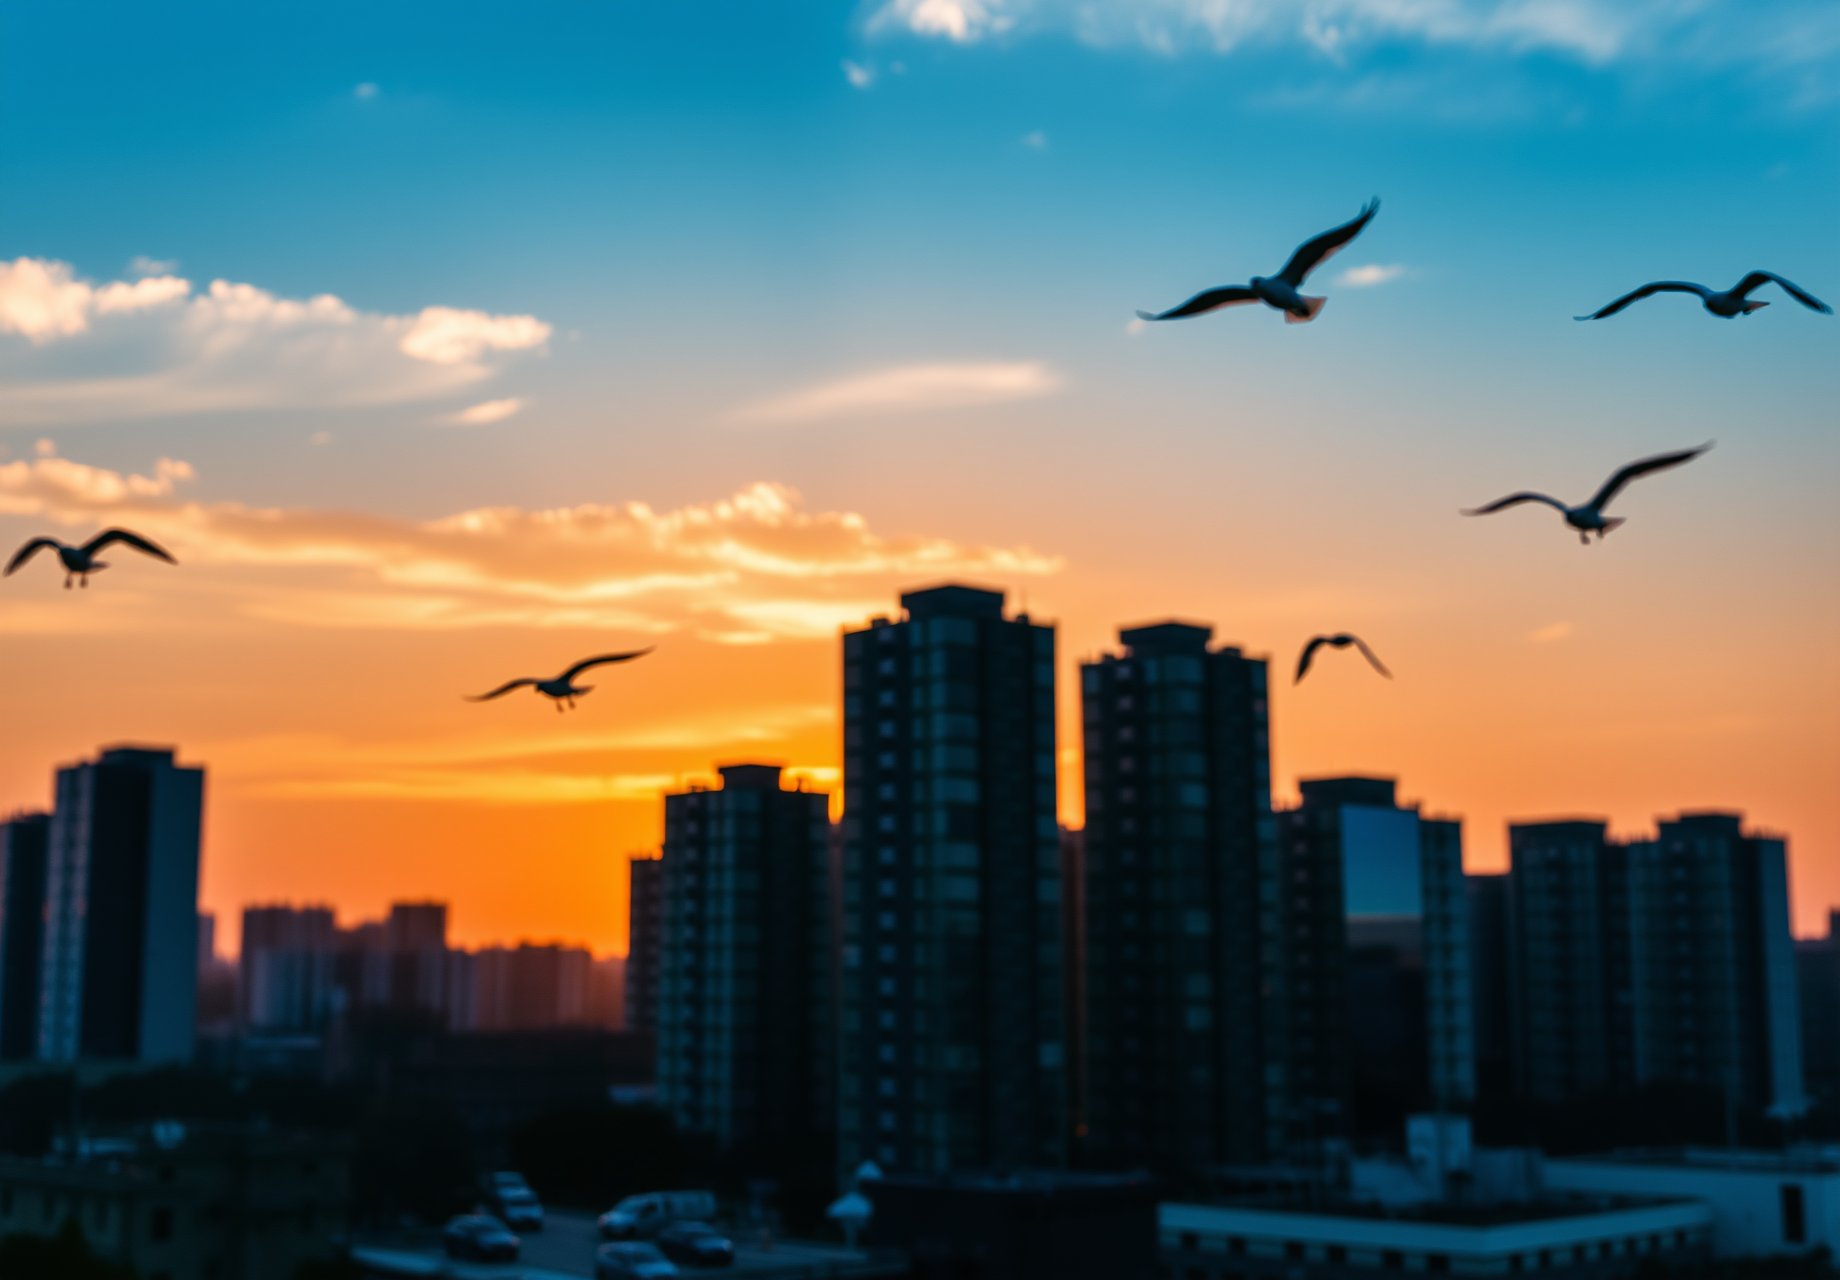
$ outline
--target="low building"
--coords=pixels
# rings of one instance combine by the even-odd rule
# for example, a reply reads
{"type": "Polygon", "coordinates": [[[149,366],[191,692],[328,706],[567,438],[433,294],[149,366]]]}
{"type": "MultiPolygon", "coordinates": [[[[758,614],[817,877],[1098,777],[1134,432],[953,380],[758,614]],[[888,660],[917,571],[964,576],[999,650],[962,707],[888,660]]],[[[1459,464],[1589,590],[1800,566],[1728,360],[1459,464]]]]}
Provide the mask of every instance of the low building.
{"type": "Polygon", "coordinates": [[[166,1121],[141,1132],[110,1138],[89,1138],[43,1159],[0,1156],[0,1234],[55,1235],[74,1219],[95,1252],[149,1280],[262,1280],[293,1275],[304,1260],[331,1257],[348,1230],[350,1146],[346,1139],[243,1128],[192,1128],[166,1121]]]}
{"type": "Polygon", "coordinates": [[[1775,1152],[1710,1149],[1648,1150],[1601,1156],[1547,1160],[1544,1181],[1549,1188],[1580,1193],[1695,1197],[1712,1207],[1715,1251],[1719,1257],[1753,1256],[1840,1249],[1840,1148],[1775,1152]]]}
{"type": "Polygon", "coordinates": [[[1586,1200],[1494,1205],[1432,1204],[1401,1210],[1351,1204],[1315,1212],[1166,1202],[1158,1210],[1161,1275],[1170,1280],[1342,1280],[1390,1271],[1490,1276],[1558,1269],[1577,1279],[1629,1275],[1651,1259],[1698,1262],[1710,1254],[1713,1216],[1710,1206],[1698,1200],[1638,1201],[1598,1197],[1586,1200]]]}
{"type": "Polygon", "coordinates": [[[1155,1271],[1157,1187],[1148,1177],[1019,1170],[1012,1173],[903,1174],[863,1180],[858,1188],[874,1205],[867,1236],[872,1247],[897,1249],[909,1256],[915,1280],[968,1276],[991,1280],[1147,1280],[1155,1271]]]}

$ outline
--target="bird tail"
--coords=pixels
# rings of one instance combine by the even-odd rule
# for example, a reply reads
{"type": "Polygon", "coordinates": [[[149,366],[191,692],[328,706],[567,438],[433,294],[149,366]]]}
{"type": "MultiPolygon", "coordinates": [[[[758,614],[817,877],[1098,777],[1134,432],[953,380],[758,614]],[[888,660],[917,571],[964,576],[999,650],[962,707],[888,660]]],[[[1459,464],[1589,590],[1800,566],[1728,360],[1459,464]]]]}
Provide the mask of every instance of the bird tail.
{"type": "Polygon", "coordinates": [[[1605,522],[1599,533],[1600,539],[1626,522],[1626,518],[1616,517],[1606,517],[1605,522]]]}
{"type": "Polygon", "coordinates": [[[1285,312],[1286,323],[1297,324],[1307,323],[1316,318],[1327,302],[1327,297],[1304,297],[1301,299],[1306,309],[1306,314],[1300,316],[1289,311],[1285,312]]]}
{"type": "Polygon", "coordinates": [[[1771,304],[1767,301],[1753,301],[1747,300],[1744,304],[1744,314],[1748,314],[1771,304]]]}

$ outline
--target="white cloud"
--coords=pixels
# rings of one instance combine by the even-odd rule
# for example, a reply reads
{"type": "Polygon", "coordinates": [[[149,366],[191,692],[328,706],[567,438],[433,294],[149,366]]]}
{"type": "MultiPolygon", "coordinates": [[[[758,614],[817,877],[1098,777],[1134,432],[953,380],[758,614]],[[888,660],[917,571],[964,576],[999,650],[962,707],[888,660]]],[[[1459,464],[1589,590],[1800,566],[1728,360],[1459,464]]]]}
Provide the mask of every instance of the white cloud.
{"type": "Polygon", "coordinates": [[[1062,381],[1054,371],[1040,362],[1002,363],[988,362],[897,367],[835,381],[742,408],[731,417],[734,422],[764,424],[811,422],[846,416],[871,415],[971,407],[1036,398],[1056,392],[1062,381]]]}
{"type": "Polygon", "coordinates": [[[958,0],[882,0],[864,25],[870,35],[899,31],[965,44],[1001,34],[1069,33],[1093,47],[1142,46],[1169,56],[1195,47],[1223,54],[1246,45],[1300,42],[1338,63],[1353,49],[1391,40],[1499,49],[1512,53],[1550,51],[1598,65],[1629,57],[1660,55],[1712,61],[1804,62],[1829,56],[1840,41],[1840,10],[1828,0],[1790,0],[1785,4],[1758,5],[1736,0],[1691,3],[1680,0],[1308,0],[958,0]]]}
{"type": "Polygon", "coordinates": [[[1350,267],[1340,273],[1337,282],[1345,287],[1362,288],[1378,286],[1405,277],[1408,268],[1401,264],[1370,264],[1350,267]]]}
{"type": "Polygon", "coordinates": [[[521,398],[512,397],[483,402],[460,411],[442,420],[452,425],[484,425],[498,422],[514,416],[525,406],[521,398]]]}
{"type": "Polygon", "coordinates": [[[167,276],[176,274],[180,264],[176,259],[161,260],[138,254],[129,263],[129,271],[138,277],[155,276],[167,276]]]}
{"type": "Polygon", "coordinates": [[[216,280],[199,292],[185,279],[166,274],[96,285],[76,278],[68,263],[22,257],[0,265],[0,335],[22,335],[26,344],[0,342],[0,416],[10,423],[40,425],[268,408],[318,408],[386,404],[449,397],[492,376],[504,355],[543,348],[552,328],[535,317],[431,306],[405,316],[363,312],[326,293],[306,300],[282,298],[250,284],[216,280]]]}
{"type": "Polygon", "coordinates": [[[1541,644],[1551,643],[1565,639],[1572,635],[1575,630],[1574,624],[1568,621],[1558,621],[1530,632],[1527,638],[1530,643],[1541,644]]]}
{"type": "MultiPolygon", "coordinates": [[[[55,457],[0,463],[0,515],[30,516],[68,527],[126,524],[172,547],[188,574],[162,590],[196,593],[199,616],[214,608],[296,626],[423,630],[494,626],[603,628],[656,633],[683,631],[730,644],[822,636],[881,611],[901,587],[954,575],[986,580],[1055,573],[1062,561],[1027,548],[969,546],[938,537],[879,535],[855,512],[805,512],[796,492],[778,484],[759,482],[723,499],[659,512],[641,501],[554,509],[480,508],[424,523],[342,511],[252,508],[236,502],[186,502],[174,490],[194,474],[185,462],[161,459],[150,476],[127,475],[55,457]]],[[[0,631],[86,625],[33,614],[30,600],[0,608],[0,631]]]]}
{"type": "Polygon", "coordinates": [[[1034,130],[1022,136],[1021,141],[1024,145],[1037,150],[1045,150],[1048,145],[1048,138],[1043,130],[1034,130]]]}
{"type": "Polygon", "coordinates": [[[871,66],[859,64],[845,58],[841,64],[848,83],[859,90],[865,90],[873,84],[876,75],[871,66]]]}
{"type": "Polygon", "coordinates": [[[376,97],[379,92],[379,86],[371,82],[363,82],[355,86],[353,92],[355,97],[362,100],[376,97]]]}

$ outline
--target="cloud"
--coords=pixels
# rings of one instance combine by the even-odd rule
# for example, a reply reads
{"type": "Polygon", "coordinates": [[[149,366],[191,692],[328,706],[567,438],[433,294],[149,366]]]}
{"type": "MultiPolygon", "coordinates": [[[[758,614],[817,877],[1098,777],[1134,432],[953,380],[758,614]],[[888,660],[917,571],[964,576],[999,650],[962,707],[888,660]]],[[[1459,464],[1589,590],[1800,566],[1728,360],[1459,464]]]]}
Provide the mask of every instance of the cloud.
{"type": "Polygon", "coordinates": [[[355,86],[353,90],[353,96],[361,100],[375,98],[379,92],[379,86],[371,82],[363,82],[355,86]]]}
{"type": "Polygon", "coordinates": [[[513,397],[482,402],[440,420],[451,425],[486,425],[507,419],[521,411],[525,402],[520,398],[513,397]]]}
{"type": "Polygon", "coordinates": [[[1362,288],[1378,286],[1405,277],[1408,268],[1401,264],[1351,266],[1339,274],[1337,282],[1345,287],[1362,288]]]}
{"type": "Polygon", "coordinates": [[[1062,381],[1055,372],[1040,362],[1004,363],[1000,362],[903,366],[834,381],[739,409],[730,419],[738,423],[781,424],[820,421],[844,416],[885,414],[980,406],[1036,398],[1056,392],[1062,381]]]}
{"type": "Polygon", "coordinates": [[[334,510],[252,508],[236,502],[199,503],[177,497],[176,486],[194,477],[189,464],[162,459],[149,476],[126,475],[56,457],[0,464],[0,514],[35,516],[67,527],[125,523],[171,546],[200,592],[231,603],[233,613],[299,626],[422,630],[487,626],[584,627],[658,633],[682,630],[730,644],[825,635],[882,611],[901,586],[955,575],[987,579],[1055,573],[1062,561],[1028,549],[968,546],[935,536],[884,537],[853,512],[805,512],[796,492],[774,483],[758,482],[725,499],[660,512],[639,501],[532,511],[509,507],[481,508],[422,523],[334,510]]]}
{"type": "Polygon", "coordinates": [[[1551,643],[1568,638],[1575,632],[1575,625],[1568,621],[1558,621],[1530,632],[1527,638],[1530,643],[1541,644],[1551,643]]]}
{"type": "Polygon", "coordinates": [[[434,305],[404,316],[358,311],[329,293],[299,301],[280,297],[250,284],[217,280],[199,292],[185,279],[165,274],[97,285],[76,278],[68,263],[24,257],[0,266],[0,334],[24,337],[25,343],[0,341],[0,414],[10,425],[45,425],[269,408],[323,408],[386,404],[449,397],[491,377],[507,354],[542,349],[552,327],[531,315],[499,315],[434,305]]]}
{"type": "Polygon", "coordinates": [[[168,276],[176,273],[180,265],[177,259],[161,260],[152,258],[145,255],[136,255],[129,263],[129,271],[138,277],[157,276],[168,276]]]}
{"type": "Polygon", "coordinates": [[[866,90],[873,84],[875,77],[874,68],[844,59],[841,64],[848,83],[859,90],[866,90]]]}
{"type": "Polygon", "coordinates": [[[1634,57],[1675,57],[1700,61],[1806,62],[1829,56],[1840,41],[1840,12],[1822,0],[1792,0],[1788,4],[1682,3],[1677,0],[1312,0],[1304,5],[1292,0],[883,0],[864,24],[870,36],[898,32],[968,44],[994,36],[1068,33],[1092,47],[1142,46],[1168,56],[1195,49],[1225,54],[1245,46],[1299,43],[1338,63],[1353,50],[1392,41],[1500,50],[1513,54],[1551,52],[1596,65],[1634,57]]]}
{"type": "Polygon", "coordinates": [[[1048,145],[1047,135],[1041,130],[1035,130],[1022,136],[1021,141],[1024,145],[1037,150],[1045,150],[1048,145]]]}

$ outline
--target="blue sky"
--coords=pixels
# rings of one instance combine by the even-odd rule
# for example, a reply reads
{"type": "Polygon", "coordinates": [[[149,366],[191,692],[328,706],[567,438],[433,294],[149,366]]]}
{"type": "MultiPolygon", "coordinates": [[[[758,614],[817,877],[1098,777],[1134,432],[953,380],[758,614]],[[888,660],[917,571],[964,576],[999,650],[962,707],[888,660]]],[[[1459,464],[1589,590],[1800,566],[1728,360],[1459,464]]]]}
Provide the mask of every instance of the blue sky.
{"type": "MultiPolygon", "coordinates": [[[[1727,324],[1672,296],[1589,326],[1570,319],[1653,277],[1727,284],[1762,266],[1840,302],[1840,9],[1832,4],[1579,0],[873,0],[869,3],[13,4],[0,8],[0,262],[33,261],[33,298],[63,298],[65,324],[0,318],[0,464],[22,464],[0,499],[0,534],[129,513],[192,540],[191,562],[270,566],[264,589],[297,573],[342,573],[455,513],[631,502],[679,513],[771,481],[816,513],[856,513],[876,539],[938,539],[939,559],[896,560],[870,592],[886,600],[916,564],[1044,563],[1009,580],[1061,619],[1069,658],[1109,643],[1116,624],[1181,612],[1284,661],[1313,629],[1367,627],[1415,694],[1349,683],[1343,704],[1280,703],[1280,777],[1354,767],[1402,774],[1410,791],[1471,816],[1487,862],[1505,816],[1582,808],[1637,828],[1662,808],[1726,803],[1793,830],[1840,890],[1840,803],[1820,786],[1840,764],[1838,320],[1789,302],[1727,324]],[[1141,332],[1131,314],[1279,267],[1296,244],[1379,195],[1379,218],[1310,284],[1332,301],[1309,327],[1248,308],[1141,332]],[[1706,459],[1631,491],[1628,528],[1588,556],[1543,512],[1461,523],[1454,511],[1526,485],[1581,498],[1623,460],[1717,438],[1706,459]],[[259,552],[216,526],[247,507],[319,531],[259,552]],[[324,294],[344,305],[318,329],[291,306],[324,294]],[[149,476],[128,510],[103,493],[126,475],[149,476]],[[38,440],[87,471],[43,475],[38,440]]],[[[46,759],[115,729],[99,706],[0,755],[0,800],[36,791],[46,759]]],[[[813,644],[858,606],[805,588],[752,609],[772,643],[813,644]]],[[[52,584],[0,634],[54,633],[52,584]]],[[[377,598],[438,573],[409,565],[362,588],[377,598]]],[[[643,615],[643,626],[694,629],[694,609],[643,615]]],[[[465,635],[510,644],[487,610],[465,635]]],[[[226,731],[209,746],[227,761],[245,740],[226,731]]]]}

